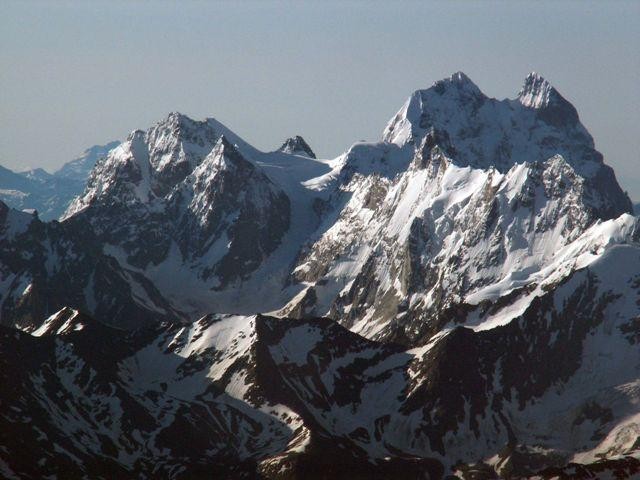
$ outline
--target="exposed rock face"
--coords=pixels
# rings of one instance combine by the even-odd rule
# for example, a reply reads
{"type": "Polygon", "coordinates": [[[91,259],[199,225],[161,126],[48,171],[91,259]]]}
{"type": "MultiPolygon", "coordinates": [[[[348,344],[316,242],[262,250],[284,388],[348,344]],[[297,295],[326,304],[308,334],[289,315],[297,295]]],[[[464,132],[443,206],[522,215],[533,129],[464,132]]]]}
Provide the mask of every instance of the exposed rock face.
{"type": "MultiPolygon", "coordinates": [[[[357,144],[343,156],[331,190],[328,211],[331,224],[303,249],[292,274],[294,281],[313,286],[318,301],[314,310],[307,304],[304,311],[330,315],[364,335],[410,343],[427,334],[437,333],[450,312],[457,311],[469,298],[473,303],[494,290],[500,297],[518,285],[538,283],[534,277],[550,265],[558,252],[580,239],[594,224],[632,211],[630,201],[618,186],[610,168],[602,163],[602,157],[593,147],[593,140],[580,123],[575,109],[539,75],[529,74],[516,101],[488,99],[464,74],[458,73],[426,90],[416,91],[385,129],[382,144],[357,144]]],[[[295,311],[295,298],[282,312],[295,311]]]]}
{"type": "Polygon", "coordinates": [[[310,147],[304,139],[300,136],[296,136],[291,138],[288,138],[278,150],[279,151],[284,153],[300,155],[304,155],[315,159],[316,156],[310,147]]]}
{"type": "MultiPolygon", "coordinates": [[[[563,263],[554,262],[555,254],[578,241],[589,242],[589,228],[630,209],[630,204],[569,103],[540,75],[530,74],[516,100],[498,101],[487,97],[461,72],[415,93],[387,126],[381,143],[355,145],[342,157],[329,161],[317,160],[301,137],[290,138],[278,152],[262,153],[212,119],[197,122],[175,112],[147,131],[137,131],[96,165],[84,194],[73,202],[60,229],[67,231],[79,222],[90,225],[96,237],[95,247],[126,271],[134,271],[171,304],[172,309],[194,319],[205,311],[281,310],[282,314],[328,315],[366,336],[411,343],[438,331],[450,314],[491,296],[504,296],[518,286],[539,284],[536,277],[553,263],[553,269],[564,269],[573,259],[569,253],[563,263]]],[[[41,319],[54,312],[50,309],[32,316],[41,319]]],[[[100,320],[110,321],[97,311],[88,310],[100,320]]],[[[90,304],[86,297],[77,307],[90,304]]]]}
{"type": "MultiPolygon", "coordinates": [[[[467,300],[475,303],[481,299],[500,297],[520,285],[535,285],[544,270],[563,270],[576,260],[572,255],[561,261],[561,249],[585,249],[598,230],[596,211],[590,208],[589,188],[586,183],[562,157],[556,156],[542,163],[516,165],[503,175],[494,169],[483,170],[457,167],[438,145],[428,149],[426,138],[418,148],[407,170],[391,178],[354,174],[342,188],[340,194],[349,198],[332,225],[300,258],[293,274],[296,281],[315,284],[317,297],[333,303],[318,304],[315,313],[323,313],[330,308],[331,316],[364,335],[410,343],[440,329],[449,311],[467,300]]],[[[628,215],[619,227],[625,231],[633,229],[634,220],[628,215]]]]}
{"type": "Polygon", "coordinates": [[[0,324],[32,330],[40,326],[45,318],[66,306],[92,313],[99,318],[107,319],[113,325],[130,327],[166,320],[176,320],[185,316],[173,308],[145,276],[134,270],[123,268],[114,258],[103,253],[99,241],[88,224],[81,219],[72,219],[63,225],[56,222],[43,223],[33,215],[13,210],[0,202],[0,279],[3,289],[0,299],[0,324]]]}
{"type": "Polygon", "coordinates": [[[179,220],[176,226],[176,238],[183,256],[195,262],[213,249],[220,249],[220,241],[224,242],[221,259],[211,267],[206,267],[203,271],[204,276],[216,275],[220,280],[221,287],[234,280],[246,278],[279,245],[282,235],[289,229],[290,205],[288,197],[251,163],[244,158],[223,136],[210,153],[170,197],[170,210],[179,220]]]}

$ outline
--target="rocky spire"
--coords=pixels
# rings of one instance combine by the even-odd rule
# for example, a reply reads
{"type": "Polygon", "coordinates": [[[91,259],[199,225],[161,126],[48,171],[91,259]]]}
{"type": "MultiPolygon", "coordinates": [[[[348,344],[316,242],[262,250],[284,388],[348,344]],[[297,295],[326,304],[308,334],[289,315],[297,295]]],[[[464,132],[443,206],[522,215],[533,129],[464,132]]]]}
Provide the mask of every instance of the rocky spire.
{"type": "Polygon", "coordinates": [[[531,72],[525,79],[523,86],[518,94],[517,100],[525,107],[537,110],[541,118],[548,123],[558,127],[578,124],[579,120],[577,112],[574,106],[568,101],[544,78],[536,72],[531,72]]]}
{"type": "Polygon", "coordinates": [[[285,153],[301,155],[307,156],[311,158],[316,158],[315,154],[305,140],[300,136],[298,135],[294,137],[288,138],[278,150],[279,151],[285,153]]]}

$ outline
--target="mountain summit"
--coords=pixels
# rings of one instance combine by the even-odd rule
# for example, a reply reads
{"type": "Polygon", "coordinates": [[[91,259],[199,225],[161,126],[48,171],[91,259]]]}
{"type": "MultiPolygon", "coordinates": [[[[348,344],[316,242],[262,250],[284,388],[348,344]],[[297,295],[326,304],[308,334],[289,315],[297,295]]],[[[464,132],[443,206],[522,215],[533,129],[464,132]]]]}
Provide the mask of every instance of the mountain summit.
{"type": "MultiPolygon", "coordinates": [[[[581,123],[548,123],[543,116],[558,109],[568,111],[567,102],[538,74],[529,75],[518,99],[500,101],[487,97],[460,71],[424,90],[415,91],[386,127],[382,143],[359,143],[335,160],[318,160],[302,137],[288,139],[277,152],[260,152],[213,118],[197,121],[175,111],[146,131],[136,130],[95,167],[85,190],[69,207],[63,224],[88,224],[105,250],[123,269],[139,271],[170,303],[179,318],[190,319],[211,311],[226,313],[279,312],[284,315],[330,315],[356,331],[377,338],[391,338],[410,343],[436,328],[424,318],[442,319],[443,312],[492,284],[506,295],[513,275],[523,275],[532,283],[534,274],[549,266],[557,252],[584,236],[599,221],[613,220],[633,209],[581,123]],[[181,272],[179,289],[173,282],[177,271],[181,272]],[[411,315],[398,312],[406,307],[411,315]]],[[[133,323],[130,318],[106,318],[94,308],[86,292],[76,292],[74,305],[52,305],[50,309],[70,306],[119,325],[133,323]]]]}
{"type": "Polygon", "coordinates": [[[426,478],[541,478],[638,474],[639,392],[640,219],[569,102],[539,75],[530,74],[516,100],[490,99],[462,72],[413,93],[388,124],[379,143],[358,142],[336,159],[317,159],[301,136],[290,139],[276,152],[261,152],[214,119],[194,120],[175,112],[148,129],[135,131],[94,166],[83,193],[72,202],[62,222],[48,222],[0,203],[0,364],[0,380],[15,387],[0,390],[0,403],[9,407],[0,419],[0,470],[4,476],[39,478],[56,472],[79,477],[138,476],[260,478],[426,478]]]}
{"type": "Polygon", "coordinates": [[[456,150],[450,157],[458,165],[484,169],[492,167],[503,173],[520,162],[539,163],[557,154],[562,156],[590,186],[590,190],[597,199],[593,204],[602,218],[614,218],[625,212],[631,212],[631,202],[618,184],[611,168],[603,164],[602,155],[596,150],[591,136],[580,122],[575,108],[542,77],[534,73],[528,75],[516,100],[498,100],[486,97],[464,74],[458,73],[447,79],[437,82],[428,89],[415,91],[401,109],[388,124],[383,134],[383,141],[400,145],[417,145],[430,132],[438,132],[439,137],[445,137],[456,150]]]}
{"type": "Polygon", "coordinates": [[[575,125],[579,123],[579,118],[576,109],[553,87],[541,76],[534,72],[526,77],[524,84],[518,95],[518,101],[524,106],[538,111],[538,115],[544,122],[561,128],[565,128],[569,125],[575,125]]]}
{"type": "Polygon", "coordinates": [[[291,138],[288,138],[278,150],[279,151],[284,153],[305,155],[311,158],[316,158],[316,156],[310,147],[304,139],[300,136],[296,136],[291,138]]]}
{"type": "Polygon", "coordinates": [[[564,104],[568,103],[551,84],[538,73],[532,72],[526,77],[522,88],[518,94],[518,99],[523,106],[531,108],[542,109],[552,105],[556,105],[560,103],[564,104]]]}

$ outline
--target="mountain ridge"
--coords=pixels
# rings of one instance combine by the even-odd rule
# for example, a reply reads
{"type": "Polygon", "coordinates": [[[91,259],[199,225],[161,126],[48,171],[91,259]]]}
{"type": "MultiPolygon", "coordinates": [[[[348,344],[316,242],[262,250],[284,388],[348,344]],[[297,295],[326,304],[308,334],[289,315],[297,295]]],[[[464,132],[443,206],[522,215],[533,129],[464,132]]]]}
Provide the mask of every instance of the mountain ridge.
{"type": "Polygon", "coordinates": [[[583,479],[595,472],[639,473],[638,307],[640,300],[640,221],[571,104],[541,76],[530,73],[516,99],[489,99],[465,74],[460,72],[412,94],[386,127],[379,142],[358,142],[336,159],[318,159],[296,137],[274,152],[261,152],[214,119],[193,120],[175,111],[146,130],[135,130],[94,167],[84,192],[74,200],[60,222],[45,222],[0,203],[0,362],[15,371],[27,350],[39,351],[24,367],[15,391],[0,391],[1,400],[18,408],[0,419],[12,455],[0,455],[0,467],[35,478],[45,469],[95,476],[139,474],[185,478],[216,472],[223,477],[270,478],[398,478],[445,478],[540,478],[573,474],[583,479]],[[22,428],[23,411],[33,411],[38,425],[58,444],[59,455],[51,455],[40,438],[22,428]],[[25,450],[10,437],[30,439],[33,449],[25,450]],[[174,440],[187,432],[193,440],[188,447],[174,440]]]}
{"type": "MultiPolygon", "coordinates": [[[[490,108],[511,109],[514,101],[494,101],[486,98],[467,76],[459,72],[427,89],[415,93],[384,130],[385,143],[357,144],[335,160],[320,160],[284,152],[260,152],[214,119],[195,121],[174,111],[147,131],[135,131],[93,170],[85,193],[76,199],[63,218],[80,217],[92,225],[106,250],[124,269],[135,270],[155,284],[164,297],[178,300],[172,307],[192,318],[208,311],[247,313],[254,311],[313,311],[315,315],[340,315],[354,323],[364,318],[365,310],[356,306],[347,315],[345,302],[368,302],[336,287],[373,281],[385,323],[397,315],[389,309],[398,301],[389,297],[394,289],[400,299],[408,290],[426,288],[408,284],[427,267],[426,261],[442,261],[431,257],[419,259],[407,243],[400,254],[383,261],[405,262],[405,268],[383,264],[374,249],[389,249],[377,239],[393,238],[400,234],[403,242],[424,242],[424,234],[429,235],[433,254],[455,238],[455,231],[438,233],[438,224],[451,221],[462,207],[469,213],[460,217],[460,232],[469,221],[485,222],[478,228],[488,236],[492,228],[495,243],[509,228],[512,236],[524,228],[548,229],[550,236],[566,211],[571,223],[556,231],[550,253],[575,239],[595,221],[611,219],[611,212],[630,211],[628,198],[611,207],[611,200],[592,181],[604,167],[601,156],[592,150],[593,140],[580,125],[568,125],[570,137],[577,128],[580,142],[587,142],[568,157],[556,154],[504,170],[467,165],[474,157],[482,165],[485,160],[473,148],[465,154],[461,146],[469,141],[451,121],[442,123],[437,117],[443,97],[452,97],[450,108],[473,109],[475,103],[489,104],[490,108]],[[266,201],[271,226],[255,244],[270,245],[265,249],[248,245],[227,258],[236,258],[235,265],[247,264],[242,276],[212,275],[225,252],[215,238],[231,238],[234,222],[247,223],[217,215],[209,232],[222,228],[223,236],[203,237],[196,254],[184,241],[197,239],[202,226],[179,233],[189,224],[200,225],[208,205],[202,204],[194,215],[179,198],[190,198],[192,188],[205,189],[205,182],[198,187],[189,180],[197,169],[202,177],[215,167],[202,162],[222,137],[263,180],[244,208],[260,212],[266,201]],[[408,143],[390,137],[390,132],[424,114],[407,114],[412,101],[424,98],[436,99],[434,125],[417,127],[415,139],[408,143]],[[374,268],[362,257],[355,263],[342,263],[329,249],[339,253],[346,248],[357,248],[360,256],[373,254],[378,267],[409,275],[403,288],[379,286],[379,273],[356,270],[374,268]],[[364,243],[366,236],[350,237],[337,232],[354,233],[354,227],[374,232],[376,219],[399,221],[406,207],[413,209],[404,222],[415,230],[381,232],[364,243]],[[276,193],[273,202],[257,192],[274,184],[276,193]],[[178,268],[184,287],[177,290],[168,279],[174,277],[178,268]],[[580,173],[586,164],[595,166],[589,178],[580,173]],[[510,224],[494,224],[497,215],[512,219],[510,224]],[[460,97],[472,99],[472,106],[459,106],[460,97]],[[422,182],[422,192],[437,192],[426,197],[414,187],[422,182]],[[526,216],[537,213],[545,218],[526,220],[526,216]],[[587,152],[587,160],[576,159],[576,155],[587,152]],[[303,272],[306,267],[319,271],[313,274],[303,272]],[[562,204],[565,198],[574,198],[572,204],[562,204]],[[536,165],[549,165],[540,172],[536,165]],[[337,235],[337,244],[327,236],[337,235]],[[410,205],[422,197],[421,205],[410,205]],[[315,258],[310,265],[304,258],[315,258]],[[514,216],[513,208],[523,212],[514,216]],[[252,292],[252,300],[243,293],[252,292]]],[[[519,242],[499,247],[493,255],[507,256],[511,249],[529,255],[524,247],[542,236],[539,231],[521,232],[519,242]]],[[[552,97],[562,98],[541,76],[528,75],[522,95],[539,90],[552,97]]],[[[439,301],[440,305],[431,315],[440,315],[452,302],[463,302],[473,284],[459,286],[457,295],[439,301]]],[[[553,145],[568,145],[557,126],[553,145]]],[[[466,242],[470,245],[485,242],[469,233],[466,242]]],[[[247,226],[252,229],[260,219],[252,214],[247,226]]],[[[538,149],[539,135],[532,134],[533,150],[538,149]]],[[[493,138],[491,120],[484,129],[493,138]]],[[[237,190],[244,180],[230,180],[237,190]]],[[[487,274],[484,282],[501,281],[487,274]]],[[[235,214],[230,202],[225,215],[235,214]]],[[[537,126],[547,132],[546,124],[533,122],[537,126]]],[[[536,264],[542,267],[549,254],[536,264]]],[[[226,191],[221,184],[214,191],[226,191]]]]}
{"type": "Polygon", "coordinates": [[[41,168],[37,168],[22,172],[14,172],[0,165],[0,200],[12,207],[21,210],[28,209],[37,211],[39,216],[45,220],[55,220],[60,218],[66,210],[73,199],[83,191],[87,178],[97,161],[105,156],[112,149],[119,145],[120,141],[115,141],[102,145],[96,145],[88,149],[79,157],[66,163],[56,171],[50,173],[41,168]]]}

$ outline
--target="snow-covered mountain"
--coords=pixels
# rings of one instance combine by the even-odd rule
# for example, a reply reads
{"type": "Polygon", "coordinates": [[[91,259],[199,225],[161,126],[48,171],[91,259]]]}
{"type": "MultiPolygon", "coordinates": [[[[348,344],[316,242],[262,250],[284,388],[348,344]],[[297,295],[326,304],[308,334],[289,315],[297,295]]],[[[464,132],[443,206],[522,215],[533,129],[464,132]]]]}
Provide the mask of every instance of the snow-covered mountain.
{"type": "Polygon", "coordinates": [[[535,73],[528,75],[516,99],[500,101],[486,97],[467,76],[460,72],[450,78],[437,82],[429,89],[416,91],[386,127],[383,140],[400,145],[415,144],[429,133],[445,137],[440,142],[449,142],[453,149],[449,154],[457,165],[484,168],[493,167],[503,173],[517,163],[543,161],[555,155],[561,155],[589,185],[593,201],[592,207],[598,210],[599,216],[605,219],[612,218],[631,210],[630,201],[616,182],[612,169],[602,163],[602,155],[595,150],[593,139],[581,123],[574,107],[542,77],[535,73]]]}
{"type": "MultiPolygon", "coordinates": [[[[106,471],[190,478],[213,470],[224,476],[321,478],[351,475],[416,478],[456,474],[464,478],[548,476],[569,474],[571,461],[587,465],[579,474],[639,470],[639,415],[640,221],[572,105],[540,75],[529,74],[515,100],[489,99],[464,73],[457,74],[414,93],[388,124],[379,143],[358,143],[334,160],[317,159],[302,137],[291,137],[275,152],[261,152],[214,119],[197,121],[175,112],[145,131],[137,130],[94,166],[83,193],[72,202],[60,222],[48,223],[0,204],[0,324],[24,331],[3,330],[8,366],[21,351],[41,350],[20,382],[24,391],[2,401],[38,413],[38,422],[70,460],[63,465],[41,453],[21,453],[16,443],[0,467],[34,476],[59,467],[94,477],[106,471]],[[73,408],[66,414],[53,396],[59,376],[73,408]],[[184,432],[194,437],[191,449],[173,439],[184,432]]],[[[4,417],[8,429],[19,417],[4,417]]]]}
{"type": "Polygon", "coordinates": [[[113,141],[103,145],[95,145],[87,149],[77,158],[66,163],[59,169],[52,174],[59,178],[65,178],[80,181],[85,185],[91,171],[99,160],[105,158],[110,151],[118,146],[122,142],[118,141],[113,141]]]}
{"type": "MultiPolygon", "coordinates": [[[[181,270],[183,265],[203,287],[193,291],[193,298],[185,298],[180,308],[186,307],[207,289],[220,289],[233,282],[241,283],[277,248],[290,225],[290,200],[283,190],[266,175],[261,168],[245,158],[240,149],[229,142],[236,136],[211,119],[201,122],[195,122],[180,114],[174,113],[147,132],[136,131],[91,173],[86,192],[72,203],[65,217],[86,219],[114,255],[125,264],[143,270],[151,277],[166,277],[168,271],[181,270]]],[[[169,293],[176,288],[170,284],[165,286],[167,297],[180,296],[182,291],[169,293]]]]}
{"type": "Polygon", "coordinates": [[[105,157],[108,152],[121,142],[114,141],[105,145],[95,146],[88,149],[79,157],[67,163],[55,172],[51,174],[40,168],[17,173],[0,166],[0,200],[12,207],[19,210],[36,210],[41,219],[46,220],[58,219],[65,212],[72,200],[84,190],[88,176],[98,160],[105,157]]]}

